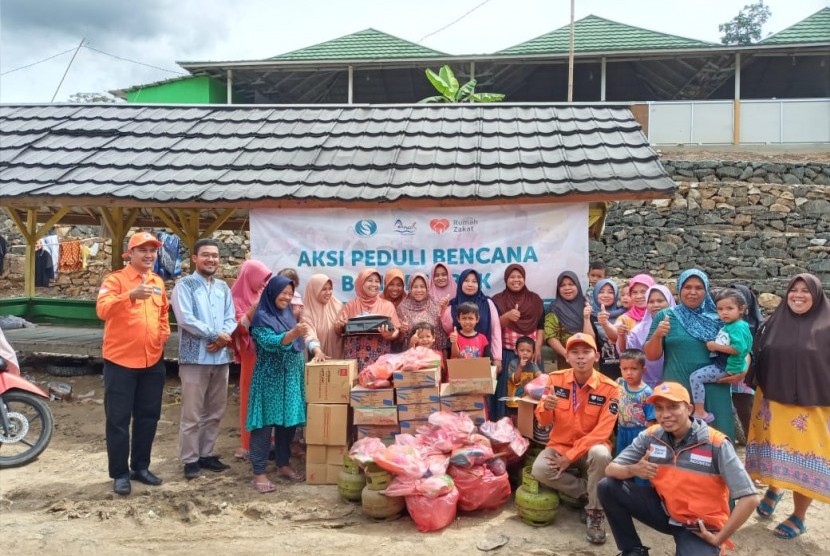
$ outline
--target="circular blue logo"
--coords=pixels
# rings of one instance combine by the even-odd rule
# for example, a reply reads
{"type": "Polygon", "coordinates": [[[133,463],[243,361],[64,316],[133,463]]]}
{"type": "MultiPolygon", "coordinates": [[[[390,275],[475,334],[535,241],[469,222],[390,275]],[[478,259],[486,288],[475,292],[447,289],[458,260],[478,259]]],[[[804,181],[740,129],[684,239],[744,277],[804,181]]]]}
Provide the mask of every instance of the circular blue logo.
{"type": "Polygon", "coordinates": [[[365,237],[371,237],[377,233],[377,225],[374,220],[368,219],[364,219],[356,222],[354,228],[355,233],[360,236],[365,237]]]}

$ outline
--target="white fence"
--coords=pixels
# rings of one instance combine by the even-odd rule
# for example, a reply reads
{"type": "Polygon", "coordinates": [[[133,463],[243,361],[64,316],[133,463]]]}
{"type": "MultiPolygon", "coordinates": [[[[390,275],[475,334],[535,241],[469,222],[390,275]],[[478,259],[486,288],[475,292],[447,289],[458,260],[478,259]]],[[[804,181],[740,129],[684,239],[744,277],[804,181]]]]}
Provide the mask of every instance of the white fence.
{"type": "MultiPolygon", "coordinates": [[[[740,100],[739,144],[775,144],[830,143],[830,99],[788,99],[784,100],[740,100]]],[[[733,101],[729,100],[711,101],[672,101],[648,103],[648,137],[651,143],[656,145],[683,144],[732,144],[734,137],[733,129],[734,119],[733,101]]]]}

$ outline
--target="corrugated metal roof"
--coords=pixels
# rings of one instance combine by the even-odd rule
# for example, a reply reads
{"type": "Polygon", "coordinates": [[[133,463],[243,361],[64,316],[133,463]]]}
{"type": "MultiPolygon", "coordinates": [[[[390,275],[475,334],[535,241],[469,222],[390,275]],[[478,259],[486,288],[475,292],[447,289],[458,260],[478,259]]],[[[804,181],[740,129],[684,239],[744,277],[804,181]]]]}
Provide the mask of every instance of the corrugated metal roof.
{"type": "Polygon", "coordinates": [[[374,29],[370,28],[361,31],[311,46],[272,57],[271,60],[340,60],[413,58],[443,56],[446,54],[374,29]]]}
{"type": "MultiPolygon", "coordinates": [[[[590,15],[574,22],[574,48],[576,53],[599,52],[608,52],[632,50],[703,48],[717,46],[716,44],[659,32],[620,23],[593,15],[590,15]]],[[[530,40],[500,51],[496,54],[513,55],[568,53],[570,45],[570,26],[566,25],[553,31],[530,40]]]]}
{"type": "Polygon", "coordinates": [[[312,106],[172,106],[128,105],[0,105],[0,200],[31,196],[87,197],[95,196],[163,203],[313,199],[331,201],[365,200],[512,198],[527,196],[557,197],[602,192],[612,196],[634,193],[669,194],[675,189],[627,106],[523,104],[312,106]]]}
{"type": "Polygon", "coordinates": [[[759,44],[768,45],[803,44],[806,43],[830,43],[830,7],[825,7],[812,15],[785,29],[759,42],[759,44]]]}

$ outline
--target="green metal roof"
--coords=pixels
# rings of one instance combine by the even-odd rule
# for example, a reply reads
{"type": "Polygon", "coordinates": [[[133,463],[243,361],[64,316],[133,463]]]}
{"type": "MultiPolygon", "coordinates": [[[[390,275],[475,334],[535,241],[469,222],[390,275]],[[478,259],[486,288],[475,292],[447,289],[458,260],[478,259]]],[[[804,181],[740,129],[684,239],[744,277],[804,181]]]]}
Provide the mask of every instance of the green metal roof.
{"type": "MultiPolygon", "coordinates": [[[[713,43],[653,31],[616,22],[593,15],[590,15],[575,22],[575,33],[574,47],[576,53],[663,49],[703,48],[719,46],[713,43]]],[[[570,26],[566,25],[558,29],[525,42],[500,51],[496,54],[519,55],[565,53],[569,52],[570,36],[570,26]]]]}
{"type": "Polygon", "coordinates": [[[810,16],[791,26],[759,42],[759,44],[772,45],[814,43],[823,43],[830,42],[830,7],[826,7],[810,16]]]}
{"type": "Polygon", "coordinates": [[[371,28],[308,47],[269,58],[273,60],[310,60],[379,59],[412,58],[447,56],[447,54],[405,40],[371,28]]]}

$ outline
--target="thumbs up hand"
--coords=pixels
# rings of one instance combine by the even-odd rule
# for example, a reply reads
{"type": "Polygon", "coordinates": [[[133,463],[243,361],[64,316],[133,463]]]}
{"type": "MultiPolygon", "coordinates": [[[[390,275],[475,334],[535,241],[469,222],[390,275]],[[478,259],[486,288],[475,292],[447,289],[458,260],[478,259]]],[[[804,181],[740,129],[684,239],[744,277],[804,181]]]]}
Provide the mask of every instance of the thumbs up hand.
{"type": "Polygon", "coordinates": [[[519,309],[519,305],[517,304],[516,304],[514,309],[511,309],[507,314],[509,320],[514,323],[518,321],[521,317],[521,313],[519,309]]]}
{"type": "Polygon", "coordinates": [[[592,312],[592,308],[590,302],[586,301],[585,307],[583,311],[583,316],[584,320],[589,320],[591,316],[592,312]]]}
{"type": "Polygon", "coordinates": [[[150,283],[150,275],[149,272],[142,275],[140,284],[130,292],[130,298],[134,301],[147,299],[151,297],[153,293],[153,287],[150,283]]]}
{"type": "Polygon", "coordinates": [[[658,465],[650,462],[649,459],[653,451],[654,446],[650,445],[646,453],[641,460],[632,466],[635,476],[639,477],[645,480],[651,480],[656,478],[659,467],[658,465]]]}
{"type": "Polygon", "coordinates": [[[664,319],[660,322],[656,330],[655,329],[655,334],[660,336],[661,338],[666,336],[669,332],[671,328],[669,318],[667,314],[664,319]]]}
{"type": "Polygon", "coordinates": [[[603,326],[607,325],[609,318],[609,314],[606,310],[606,306],[602,303],[600,312],[598,313],[598,317],[597,319],[599,324],[603,326]]]}
{"type": "Polygon", "coordinates": [[[449,339],[451,343],[457,345],[458,337],[458,332],[456,327],[453,327],[453,332],[449,335],[449,339]]]}

